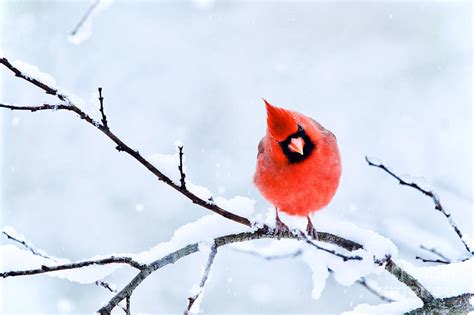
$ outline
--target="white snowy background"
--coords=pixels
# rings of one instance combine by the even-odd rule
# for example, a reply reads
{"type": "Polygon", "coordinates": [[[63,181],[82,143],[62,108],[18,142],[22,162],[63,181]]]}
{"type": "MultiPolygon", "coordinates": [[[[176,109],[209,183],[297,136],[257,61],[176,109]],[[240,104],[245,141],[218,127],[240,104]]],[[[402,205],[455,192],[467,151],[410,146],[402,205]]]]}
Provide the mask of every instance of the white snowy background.
{"type": "MultiPolygon", "coordinates": [[[[291,108],[312,116],[337,135],[343,161],[341,185],[332,203],[313,220],[327,231],[344,232],[338,221],[349,222],[389,238],[398,248],[398,257],[420,267],[424,264],[414,260],[415,255],[431,256],[418,248],[420,244],[437,248],[454,259],[464,257],[465,251],[444,217],[433,209],[432,201],[412,189],[404,187],[379,170],[367,166],[364,155],[377,156],[401,174],[410,174],[434,189],[466,235],[473,237],[472,130],[472,4],[465,2],[226,2],[220,1],[114,2],[96,13],[82,38],[67,38],[91,3],[87,2],[32,2],[2,1],[0,21],[1,46],[6,57],[35,65],[56,79],[57,86],[81,99],[84,110],[98,118],[97,86],[102,86],[110,128],[122,139],[148,157],[157,153],[174,154],[176,139],[184,143],[188,177],[194,184],[205,186],[216,195],[229,199],[238,195],[256,200],[254,216],[265,217],[269,207],[252,185],[256,147],[266,128],[262,96],[277,106],[291,108]]],[[[9,226],[52,256],[76,260],[115,253],[140,253],[172,238],[176,229],[209,214],[163,184],[126,154],[117,152],[109,140],[68,112],[12,112],[3,110],[1,114],[1,226],[9,226]]],[[[309,267],[318,255],[270,261],[223,247],[216,257],[200,308],[207,313],[341,313],[362,303],[377,304],[382,302],[358,284],[348,287],[335,280],[333,275],[309,267]],[[329,277],[319,299],[313,299],[313,280],[319,278],[329,277]]],[[[44,275],[1,279],[0,313],[44,312],[93,312],[112,296],[103,288],[44,275]]],[[[132,312],[181,313],[185,308],[190,289],[199,281],[206,255],[194,254],[151,275],[132,295],[132,312]]],[[[28,105],[57,101],[1,68],[1,102],[28,105]]],[[[384,272],[368,277],[399,300],[411,294],[384,272]]],[[[435,271],[441,282],[460,273],[466,282],[458,286],[473,287],[472,264],[445,272],[435,271]]],[[[120,288],[137,272],[124,267],[105,279],[120,288]]],[[[282,253],[293,245],[272,245],[282,253]]],[[[227,222],[229,233],[240,228],[227,222]]],[[[11,247],[3,247],[2,254],[14,253],[11,247]]],[[[2,235],[1,245],[14,245],[2,235]]],[[[364,306],[355,309],[364,313],[364,306]]]]}

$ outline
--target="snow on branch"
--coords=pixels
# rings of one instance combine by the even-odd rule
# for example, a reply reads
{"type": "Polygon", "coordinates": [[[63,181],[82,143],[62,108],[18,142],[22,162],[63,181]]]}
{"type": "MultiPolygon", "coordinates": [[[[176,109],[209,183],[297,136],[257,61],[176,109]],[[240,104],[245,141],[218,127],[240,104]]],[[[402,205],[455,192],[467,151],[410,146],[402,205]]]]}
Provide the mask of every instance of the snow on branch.
{"type": "Polygon", "coordinates": [[[450,213],[443,207],[437,194],[431,190],[423,188],[418,184],[412,181],[405,180],[400,176],[396,174],[392,171],[386,166],[382,163],[366,156],[366,160],[369,165],[381,169],[387,173],[394,178],[398,180],[400,185],[411,187],[427,196],[431,198],[435,206],[435,209],[439,211],[447,218],[449,223],[456,233],[463,244],[465,248],[471,256],[474,254],[465,240],[462,233],[452,218],[450,213]]]}
{"type": "MultiPolygon", "coordinates": [[[[198,220],[199,224],[188,224],[177,230],[171,240],[157,245],[149,251],[129,256],[118,256],[114,255],[105,258],[91,259],[74,263],[46,264],[38,260],[47,259],[14,247],[1,246],[4,255],[10,253],[14,258],[22,257],[28,260],[34,256],[41,267],[11,271],[4,271],[0,275],[4,277],[48,273],[54,274],[62,270],[77,269],[93,265],[120,265],[127,264],[139,270],[138,274],[121,290],[116,293],[98,312],[102,314],[109,314],[121,301],[126,300],[126,312],[130,314],[130,298],[134,290],[152,273],[189,255],[202,250],[202,243],[212,244],[204,274],[199,286],[200,290],[192,296],[188,309],[192,311],[200,297],[218,248],[227,245],[261,239],[273,239],[278,243],[288,240],[296,241],[305,246],[301,258],[313,271],[313,297],[318,298],[324,286],[329,267],[333,270],[336,280],[345,285],[352,285],[366,275],[386,270],[396,277],[398,281],[404,284],[424,303],[423,307],[433,307],[446,303],[434,294],[425,287],[415,276],[424,277],[424,269],[411,268],[410,264],[404,264],[403,268],[394,262],[397,254],[396,246],[389,240],[374,232],[363,230],[349,223],[338,220],[336,225],[329,217],[316,222],[318,231],[327,229],[333,232],[317,232],[313,240],[301,229],[289,229],[282,233],[277,231],[269,224],[250,220],[249,216],[253,210],[253,202],[246,198],[238,197],[228,200],[219,197],[215,199],[207,188],[195,185],[185,179],[182,145],[178,147],[179,164],[174,164],[174,171],[179,170],[179,178],[176,179],[166,174],[138,151],[133,149],[110,130],[105,114],[102,93],[99,88],[99,96],[101,119],[97,121],[87,114],[62,93],[36,76],[25,73],[5,58],[1,56],[0,63],[16,75],[59,99],[60,104],[45,104],[34,106],[25,106],[0,104],[0,108],[25,111],[62,110],[70,111],[101,132],[113,142],[119,152],[125,152],[143,166],[159,180],[174,189],[193,203],[214,213],[198,220]]],[[[396,178],[403,184],[413,187],[431,197],[435,203],[436,208],[449,218],[450,216],[441,205],[438,198],[430,191],[424,190],[415,184],[404,181],[381,164],[376,164],[367,159],[369,165],[377,166],[396,178]]],[[[114,270],[107,269],[96,273],[92,282],[111,274],[114,270]]],[[[451,297],[450,303],[463,303],[464,297],[451,297]]],[[[466,247],[470,251],[458,228],[450,221],[466,247]]],[[[458,268],[473,265],[470,259],[458,268]]],[[[162,155],[158,162],[163,162],[162,155]]]]}
{"type": "Polygon", "coordinates": [[[47,255],[43,250],[39,250],[35,248],[32,244],[26,241],[22,236],[18,235],[14,228],[7,226],[3,228],[2,234],[3,234],[9,239],[21,245],[25,248],[27,249],[33,254],[37,256],[55,261],[57,261],[57,260],[47,255]]]}
{"type": "MultiPolygon", "coordinates": [[[[42,89],[45,93],[56,96],[67,105],[70,103],[69,97],[64,94],[60,92],[54,87],[51,85],[55,85],[55,81],[49,74],[45,74],[39,71],[36,66],[32,66],[20,61],[15,61],[12,65],[6,57],[0,57],[0,64],[3,64],[4,66],[15,74],[15,76],[19,77],[42,89]],[[45,81],[46,75],[47,77],[45,81]]],[[[15,109],[14,107],[9,109],[15,109]]]]}

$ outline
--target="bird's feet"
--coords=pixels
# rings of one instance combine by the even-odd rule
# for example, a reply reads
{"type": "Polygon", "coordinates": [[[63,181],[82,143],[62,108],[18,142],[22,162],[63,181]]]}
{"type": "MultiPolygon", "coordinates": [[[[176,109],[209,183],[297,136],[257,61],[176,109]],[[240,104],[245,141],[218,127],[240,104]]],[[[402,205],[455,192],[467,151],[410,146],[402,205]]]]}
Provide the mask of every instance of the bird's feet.
{"type": "Polygon", "coordinates": [[[307,217],[308,221],[306,231],[309,237],[318,241],[319,241],[319,239],[318,234],[311,221],[309,217],[309,216],[307,217]]]}
{"type": "Polygon", "coordinates": [[[275,221],[275,226],[274,230],[279,240],[280,239],[285,235],[283,234],[287,234],[291,231],[290,230],[287,225],[282,222],[277,215],[275,221]]]}

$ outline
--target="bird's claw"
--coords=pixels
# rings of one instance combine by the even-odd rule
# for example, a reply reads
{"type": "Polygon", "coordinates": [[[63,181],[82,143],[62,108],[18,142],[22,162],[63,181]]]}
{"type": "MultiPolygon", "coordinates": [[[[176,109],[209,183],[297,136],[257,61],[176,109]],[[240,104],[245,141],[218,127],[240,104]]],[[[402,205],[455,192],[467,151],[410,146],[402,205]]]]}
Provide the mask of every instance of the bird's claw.
{"type": "Polygon", "coordinates": [[[308,236],[315,240],[319,241],[318,233],[317,232],[310,220],[308,217],[308,222],[306,230],[308,236]]]}
{"type": "Polygon", "coordinates": [[[284,235],[289,233],[290,231],[289,227],[285,224],[277,217],[275,222],[275,226],[274,231],[276,234],[278,239],[281,239],[284,235]]]}

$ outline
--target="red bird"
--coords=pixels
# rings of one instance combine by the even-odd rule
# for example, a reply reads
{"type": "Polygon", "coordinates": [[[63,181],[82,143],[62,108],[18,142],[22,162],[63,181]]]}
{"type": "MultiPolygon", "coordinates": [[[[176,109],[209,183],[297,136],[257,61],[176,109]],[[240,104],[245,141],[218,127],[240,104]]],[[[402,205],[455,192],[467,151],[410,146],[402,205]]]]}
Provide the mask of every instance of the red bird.
{"type": "Polygon", "coordinates": [[[324,207],[331,201],[337,189],[341,173],[341,161],[336,139],[334,135],[314,120],[300,113],[273,106],[264,100],[267,112],[267,132],[258,145],[258,151],[256,171],[254,177],[254,183],[261,193],[276,209],[276,226],[280,233],[288,229],[280,220],[278,216],[278,209],[291,215],[306,216],[308,220],[307,232],[310,236],[318,238],[310,219],[310,215],[324,207]]]}

